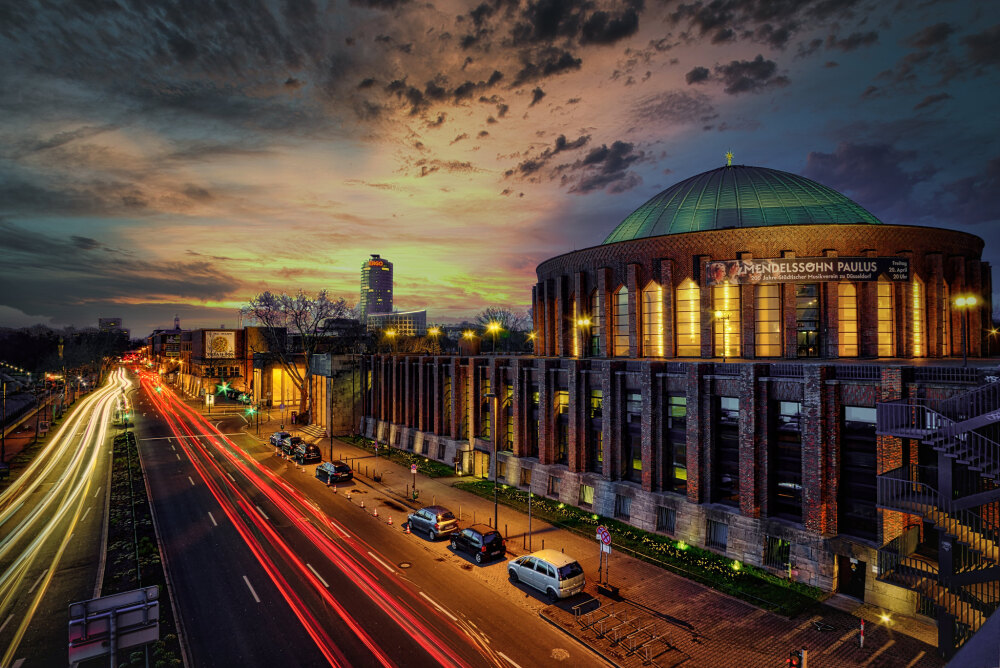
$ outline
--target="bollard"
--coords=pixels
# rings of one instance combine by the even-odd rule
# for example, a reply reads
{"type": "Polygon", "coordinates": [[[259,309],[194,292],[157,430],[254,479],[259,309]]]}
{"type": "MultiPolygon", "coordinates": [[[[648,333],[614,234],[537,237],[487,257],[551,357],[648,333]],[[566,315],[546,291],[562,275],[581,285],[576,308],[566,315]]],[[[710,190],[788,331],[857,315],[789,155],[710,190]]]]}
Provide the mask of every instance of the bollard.
{"type": "Polygon", "coordinates": [[[378,513],[377,506],[373,508],[373,517],[377,518],[378,517],[378,513]]]}
{"type": "Polygon", "coordinates": [[[860,633],[859,639],[860,641],[860,648],[864,648],[864,639],[865,623],[863,619],[861,620],[860,633]]]}
{"type": "Polygon", "coordinates": [[[542,550],[546,549],[545,548],[545,542],[543,537],[542,542],[542,550]]]}
{"type": "Polygon", "coordinates": [[[365,507],[364,498],[363,500],[362,498],[360,506],[363,510],[365,507]]]}
{"type": "Polygon", "coordinates": [[[505,524],[505,528],[504,535],[505,540],[509,538],[508,526],[506,522],[505,524]]]}
{"type": "Polygon", "coordinates": [[[388,525],[392,525],[393,524],[392,520],[392,516],[390,515],[388,518],[388,525]]]}

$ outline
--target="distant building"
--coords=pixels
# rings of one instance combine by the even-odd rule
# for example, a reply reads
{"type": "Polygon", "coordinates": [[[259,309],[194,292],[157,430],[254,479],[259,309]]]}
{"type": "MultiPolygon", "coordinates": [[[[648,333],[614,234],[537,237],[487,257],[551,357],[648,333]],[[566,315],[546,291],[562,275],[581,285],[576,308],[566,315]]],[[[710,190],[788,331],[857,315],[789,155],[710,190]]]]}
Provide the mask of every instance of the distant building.
{"type": "Polygon", "coordinates": [[[367,320],[368,331],[386,330],[391,329],[395,331],[398,336],[422,336],[426,334],[427,326],[427,320],[426,309],[412,311],[385,313],[369,314],[367,320]]]}
{"type": "Polygon", "coordinates": [[[129,337],[129,330],[123,327],[123,319],[116,317],[111,317],[107,318],[99,318],[98,323],[99,331],[111,333],[122,333],[127,340],[129,337]]]}
{"type": "Polygon", "coordinates": [[[359,302],[360,316],[362,323],[369,314],[388,313],[392,312],[393,264],[387,260],[381,258],[379,254],[372,254],[369,260],[364,262],[361,269],[360,297],[359,302]]]}

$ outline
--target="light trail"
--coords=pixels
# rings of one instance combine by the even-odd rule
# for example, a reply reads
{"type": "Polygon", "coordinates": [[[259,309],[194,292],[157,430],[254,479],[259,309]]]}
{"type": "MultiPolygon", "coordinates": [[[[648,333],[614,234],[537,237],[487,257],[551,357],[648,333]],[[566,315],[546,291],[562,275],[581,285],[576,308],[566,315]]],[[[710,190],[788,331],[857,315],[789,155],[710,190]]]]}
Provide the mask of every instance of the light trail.
{"type": "MultiPolygon", "coordinates": [[[[27,509],[15,526],[0,539],[0,615],[18,613],[19,622],[7,647],[0,659],[0,665],[10,665],[58,569],[59,564],[79,523],[90,512],[90,493],[101,462],[100,451],[108,436],[108,425],[119,394],[130,386],[123,369],[117,369],[110,375],[106,384],[81,400],[24,472],[0,497],[0,525],[6,524],[27,509]],[[52,483],[48,489],[41,488],[44,483],[52,483]]],[[[101,484],[93,498],[100,492],[101,484]]]]}
{"type": "MultiPolygon", "coordinates": [[[[143,386],[151,400],[155,402],[192,462],[210,485],[201,465],[197,460],[195,446],[203,453],[209,453],[205,444],[193,438],[195,429],[187,424],[206,426],[214,432],[208,437],[224,457],[299,528],[321,552],[363,591],[420,646],[441,665],[466,666],[465,662],[448,647],[442,648],[428,639],[440,635],[424,625],[414,614],[418,611],[434,617],[448,627],[447,620],[417,598],[415,593],[380,559],[375,560],[395,583],[410,594],[415,605],[407,603],[385,590],[378,581],[376,574],[380,569],[370,570],[371,563],[362,563],[318,530],[287,497],[292,499],[323,525],[344,536],[350,535],[324,515],[299,493],[270,471],[251,459],[253,471],[230,450],[247,455],[199,414],[173,397],[171,392],[154,392],[144,377],[143,386]],[[261,478],[258,472],[263,473],[270,483],[261,478]],[[188,438],[181,437],[181,431],[186,432],[188,438]]],[[[261,521],[253,509],[257,508],[236,485],[226,483],[249,519],[268,539],[268,544],[285,555],[285,559],[295,566],[301,576],[312,583],[316,591],[384,665],[393,665],[375,643],[325,587],[325,583],[295,553],[270,523],[261,521]]],[[[204,464],[233,480],[232,476],[222,469],[217,458],[205,459],[204,464]]],[[[478,638],[471,638],[456,626],[452,626],[458,636],[473,642],[477,651],[481,651],[482,645],[478,638]]]]}

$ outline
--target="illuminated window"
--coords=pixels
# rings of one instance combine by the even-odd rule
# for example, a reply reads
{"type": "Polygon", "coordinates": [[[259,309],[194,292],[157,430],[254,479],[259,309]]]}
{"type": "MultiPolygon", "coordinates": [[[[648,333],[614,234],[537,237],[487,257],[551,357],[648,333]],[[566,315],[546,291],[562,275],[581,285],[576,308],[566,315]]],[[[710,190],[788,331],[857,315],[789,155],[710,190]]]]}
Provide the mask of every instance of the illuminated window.
{"type": "Polygon", "coordinates": [[[714,355],[718,357],[739,357],[741,348],[740,343],[741,322],[740,299],[740,289],[738,285],[726,284],[712,287],[713,314],[721,311],[721,317],[715,317],[713,325],[714,337],[714,355]]]}
{"type": "Polygon", "coordinates": [[[943,285],[943,297],[941,313],[942,331],[942,355],[947,356],[951,355],[951,335],[950,290],[946,281],[943,285]]]}
{"type": "Polygon", "coordinates": [[[912,310],[913,356],[918,357],[922,357],[926,356],[926,327],[924,299],[925,293],[922,283],[918,277],[915,276],[911,284],[912,288],[912,310]]]}
{"type": "Polygon", "coordinates": [[[780,286],[776,284],[756,285],[756,309],[755,353],[757,357],[777,357],[781,355],[781,331],[780,286]]]}
{"type": "Polygon", "coordinates": [[[700,290],[697,284],[691,279],[687,279],[676,288],[675,310],[676,316],[676,335],[677,339],[676,354],[682,357],[697,357],[701,355],[700,320],[700,290]]]}
{"type": "Polygon", "coordinates": [[[895,355],[894,338],[894,314],[893,287],[891,283],[884,279],[880,279],[877,284],[877,322],[878,344],[878,357],[891,357],[895,355]]]}
{"type": "Polygon", "coordinates": [[[619,357],[629,356],[629,296],[628,289],[623,286],[614,295],[613,335],[614,345],[614,356],[619,357]]]}
{"type": "Polygon", "coordinates": [[[819,355],[819,335],[820,303],[819,284],[796,284],[796,323],[797,357],[815,357],[819,355]]]}
{"type": "Polygon", "coordinates": [[[848,282],[840,282],[838,286],[838,329],[839,333],[838,352],[839,357],[858,357],[858,347],[857,293],[855,284],[848,282]]]}
{"type": "Polygon", "coordinates": [[[583,334],[583,331],[578,324],[580,319],[578,312],[575,296],[571,294],[570,301],[572,305],[572,321],[573,325],[572,346],[573,347],[572,354],[575,358],[580,356],[580,338],[583,334]]]}
{"type": "Polygon", "coordinates": [[[591,337],[590,342],[590,354],[594,356],[600,356],[599,332],[601,328],[602,316],[603,310],[601,306],[601,300],[599,291],[595,289],[591,294],[590,299],[590,319],[591,323],[590,328],[591,337]]]}
{"type": "Polygon", "coordinates": [[[642,355],[648,357],[662,357],[664,353],[663,326],[663,292],[661,287],[654,283],[650,283],[642,292],[642,355]]]}

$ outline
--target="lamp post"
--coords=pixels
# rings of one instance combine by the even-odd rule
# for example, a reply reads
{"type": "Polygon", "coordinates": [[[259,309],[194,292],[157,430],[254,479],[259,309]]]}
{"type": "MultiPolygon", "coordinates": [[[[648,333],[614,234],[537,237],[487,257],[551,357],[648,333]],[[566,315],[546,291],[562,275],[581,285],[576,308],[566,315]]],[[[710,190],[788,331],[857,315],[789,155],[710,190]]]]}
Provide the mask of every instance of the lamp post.
{"type": "Polygon", "coordinates": [[[959,296],[954,301],[955,306],[959,309],[962,315],[961,321],[962,327],[962,331],[961,335],[962,339],[963,367],[967,367],[968,359],[968,311],[976,306],[978,300],[973,294],[966,296],[959,296]]]}
{"type": "Polygon", "coordinates": [[[534,347],[534,343],[537,337],[537,332],[532,331],[527,334],[527,340],[531,343],[532,349],[532,353],[535,353],[534,347]]]}
{"type": "Polygon", "coordinates": [[[592,321],[588,318],[582,318],[577,321],[577,325],[580,331],[580,358],[587,358],[587,348],[589,344],[589,329],[592,321]]]}
{"type": "Polygon", "coordinates": [[[397,334],[395,330],[389,329],[384,332],[386,338],[388,338],[390,342],[390,350],[394,355],[396,351],[395,342],[396,338],[395,338],[397,334]]]}
{"type": "Polygon", "coordinates": [[[993,338],[1000,332],[997,328],[993,328],[989,331],[988,342],[988,351],[987,356],[990,357],[992,356],[992,344],[993,338]]]}
{"type": "Polygon", "coordinates": [[[435,326],[428,329],[428,335],[431,336],[434,342],[433,349],[434,354],[440,354],[439,341],[439,337],[441,333],[441,328],[435,326]]]}
{"type": "Polygon", "coordinates": [[[495,355],[496,349],[496,344],[497,332],[502,329],[501,325],[497,322],[494,321],[489,323],[486,329],[486,331],[492,334],[492,346],[491,353],[495,355]]]}
{"type": "Polygon", "coordinates": [[[728,323],[730,316],[728,312],[724,312],[718,309],[714,314],[716,319],[722,321],[723,333],[723,346],[722,344],[723,360],[724,364],[726,363],[728,351],[728,323]]]}
{"type": "MultiPolygon", "coordinates": [[[[494,521],[493,526],[494,530],[498,530],[498,462],[497,431],[494,424],[491,424],[491,435],[493,443],[493,463],[494,501],[494,521]]],[[[484,395],[489,401],[491,408],[491,414],[488,418],[494,423],[492,412],[495,407],[494,402],[498,395],[491,391],[484,395]]]]}
{"type": "Polygon", "coordinates": [[[463,332],[463,338],[469,341],[471,347],[471,342],[476,336],[474,332],[470,330],[467,330],[463,332]]]}

